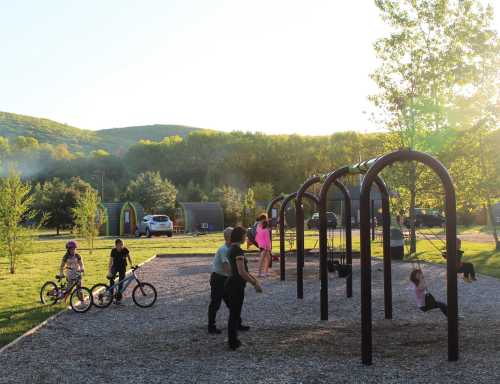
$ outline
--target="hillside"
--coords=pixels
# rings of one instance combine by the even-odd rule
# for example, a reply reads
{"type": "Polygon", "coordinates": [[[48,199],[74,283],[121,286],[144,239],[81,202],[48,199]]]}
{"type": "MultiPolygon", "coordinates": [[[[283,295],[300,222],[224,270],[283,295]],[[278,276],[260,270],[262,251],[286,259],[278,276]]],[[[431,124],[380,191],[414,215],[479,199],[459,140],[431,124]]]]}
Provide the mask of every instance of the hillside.
{"type": "Polygon", "coordinates": [[[98,149],[105,149],[110,152],[116,153],[126,150],[132,145],[143,139],[146,140],[160,140],[167,136],[178,135],[184,137],[197,128],[174,125],[155,125],[105,129],[95,131],[77,128],[48,119],[41,118],[4,112],[0,112],[0,136],[11,138],[22,136],[33,137],[42,143],[49,143],[55,145],[65,143],[74,151],[83,151],[87,152],[98,149]]]}
{"type": "Polygon", "coordinates": [[[146,126],[136,126],[106,129],[95,131],[95,133],[100,143],[106,148],[111,148],[115,151],[120,150],[127,149],[134,144],[141,140],[146,140],[159,141],[168,136],[177,136],[186,137],[191,132],[198,130],[198,128],[189,127],[177,125],[148,125],[146,126]]]}
{"type": "Polygon", "coordinates": [[[50,143],[55,145],[65,143],[72,148],[76,150],[84,149],[86,150],[98,148],[98,139],[95,133],[89,130],[81,129],[57,122],[52,120],[4,112],[0,112],[0,136],[11,138],[19,136],[35,137],[39,142],[46,143],[50,143]]]}

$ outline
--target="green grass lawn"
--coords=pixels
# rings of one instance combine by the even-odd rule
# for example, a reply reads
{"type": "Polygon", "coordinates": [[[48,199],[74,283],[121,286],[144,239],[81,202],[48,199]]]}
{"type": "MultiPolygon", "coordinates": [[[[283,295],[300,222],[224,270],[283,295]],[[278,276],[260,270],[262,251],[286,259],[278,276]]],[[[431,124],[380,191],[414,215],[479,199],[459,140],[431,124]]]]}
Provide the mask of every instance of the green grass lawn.
{"type": "MultiPolygon", "coordinates": [[[[6,257],[0,258],[0,346],[6,344],[65,307],[61,305],[52,307],[44,306],[39,303],[39,290],[45,281],[53,280],[58,271],[61,259],[65,251],[64,246],[70,235],[52,236],[47,232],[43,232],[36,243],[34,253],[23,255],[18,261],[16,274],[8,273],[8,265],[6,257]]],[[[139,263],[157,254],[199,254],[214,253],[217,247],[223,243],[223,237],[221,233],[200,236],[177,235],[172,238],[126,239],[125,242],[131,253],[134,263],[139,263]]],[[[82,241],[79,251],[83,258],[85,265],[84,284],[89,287],[98,282],[105,282],[110,251],[114,244],[114,238],[101,238],[96,241],[94,253],[90,256],[82,241]]],[[[484,243],[462,242],[465,253],[464,259],[474,263],[478,272],[500,278],[500,252],[493,252],[493,243],[484,243]]],[[[419,258],[430,262],[442,263],[446,262],[427,240],[419,240],[417,246],[419,258]]],[[[305,248],[317,247],[317,231],[306,231],[305,248]]],[[[373,247],[373,256],[381,256],[381,244],[376,242],[373,247]]],[[[279,250],[279,236],[274,236],[273,246],[276,254],[279,250]]],[[[359,250],[359,237],[353,236],[353,250],[359,250]]],[[[292,245],[286,240],[285,245],[287,249],[296,247],[294,241],[292,245]]],[[[337,235],[336,245],[340,247],[340,239],[337,235]]]]}
{"type": "MultiPolygon", "coordinates": [[[[0,346],[4,345],[38,324],[53,314],[64,308],[63,304],[51,307],[41,305],[39,301],[39,290],[45,281],[54,279],[65,251],[64,247],[69,235],[64,234],[59,237],[51,236],[44,232],[36,243],[33,253],[21,256],[17,264],[16,273],[11,275],[8,271],[8,260],[4,257],[0,257],[0,346]]],[[[134,239],[126,239],[125,243],[131,252],[133,262],[137,264],[159,253],[212,253],[222,241],[222,233],[195,237],[181,235],[171,238],[162,237],[134,239]]],[[[100,282],[106,282],[106,277],[110,251],[114,244],[114,238],[99,238],[95,244],[95,249],[92,255],[84,247],[84,242],[78,242],[82,248],[78,251],[83,258],[85,266],[84,285],[90,288],[94,284],[100,282]]]]}

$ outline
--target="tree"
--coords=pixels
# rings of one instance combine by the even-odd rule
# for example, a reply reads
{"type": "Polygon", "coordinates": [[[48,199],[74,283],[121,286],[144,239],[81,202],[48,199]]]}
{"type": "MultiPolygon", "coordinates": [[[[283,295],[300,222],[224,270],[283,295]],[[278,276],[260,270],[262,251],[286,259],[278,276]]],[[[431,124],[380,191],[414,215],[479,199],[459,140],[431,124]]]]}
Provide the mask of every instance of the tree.
{"type": "Polygon", "coordinates": [[[129,200],[139,202],[144,208],[146,213],[160,213],[164,212],[170,214],[174,212],[176,201],[177,191],[174,185],[167,179],[162,179],[159,172],[146,172],[138,175],[136,179],[131,181],[127,187],[126,196],[129,200]]]}
{"type": "Polygon", "coordinates": [[[76,206],[73,210],[76,232],[86,240],[91,254],[92,254],[94,247],[94,241],[99,233],[99,229],[104,223],[105,215],[100,211],[100,200],[97,191],[90,188],[78,197],[76,206]]]}
{"type": "Polygon", "coordinates": [[[274,189],[272,184],[270,183],[266,183],[258,182],[254,184],[251,187],[254,193],[254,197],[256,201],[265,201],[269,202],[270,201],[275,197],[274,194],[274,189]]]}
{"type": "Polygon", "coordinates": [[[29,222],[35,217],[35,212],[31,208],[32,199],[30,195],[31,187],[29,183],[22,182],[19,174],[13,167],[9,172],[8,176],[0,179],[0,245],[2,252],[8,256],[10,273],[15,274],[17,258],[24,253],[29,252],[33,242],[34,230],[29,227],[29,222]]]}
{"type": "Polygon", "coordinates": [[[92,187],[78,177],[73,177],[68,183],[58,178],[46,181],[42,184],[40,183],[36,185],[33,195],[33,206],[39,212],[47,214],[47,218],[44,223],[45,226],[56,229],[58,236],[61,229],[70,228],[75,225],[74,221],[73,212],[76,207],[79,196],[92,187]]]}
{"type": "Polygon", "coordinates": [[[252,188],[248,188],[247,192],[243,198],[243,207],[242,212],[243,216],[242,219],[243,225],[247,226],[252,224],[255,220],[256,212],[255,214],[256,206],[256,202],[254,192],[252,188]]]}
{"type": "Polygon", "coordinates": [[[203,202],[208,201],[208,197],[201,186],[190,180],[187,185],[179,190],[178,199],[183,202],[203,202]]]}
{"type": "Polygon", "coordinates": [[[221,188],[216,188],[213,193],[216,200],[220,202],[224,212],[224,221],[226,225],[230,225],[235,226],[241,222],[242,214],[242,209],[241,196],[239,192],[234,188],[230,186],[224,186],[221,188]]]}
{"type": "MultiPolygon", "coordinates": [[[[458,135],[457,126],[452,114],[458,88],[470,83],[474,69],[468,61],[473,51],[476,56],[483,50],[476,43],[476,36],[481,35],[483,27],[477,20],[488,18],[488,14],[477,0],[456,0],[452,1],[436,0],[423,1],[407,0],[375,0],[384,21],[392,28],[391,34],[377,41],[374,46],[377,57],[381,60],[381,65],[371,76],[379,88],[379,93],[370,97],[380,114],[375,118],[393,133],[388,149],[408,148],[425,151],[437,155],[450,147],[458,135]]],[[[419,174],[421,169],[414,163],[407,168],[409,181],[407,187],[410,199],[411,252],[416,252],[415,211],[419,181],[424,180],[419,174]]]]}
{"type": "Polygon", "coordinates": [[[461,163],[465,163],[466,167],[455,167],[455,171],[464,170],[468,172],[467,179],[458,174],[455,178],[459,183],[468,182],[474,193],[467,196],[468,204],[475,203],[485,208],[492,227],[496,250],[500,250],[500,242],[493,213],[493,201],[500,199],[500,177],[498,165],[498,143],[495,139],[495,129],[498,136],[500,109],[500,40],[498,32],[492,27],[493,11],[492,7],[487,7],[485,11],[479,14],[473,12],[470,16],[470,23],[474,23],[473,35],[469,38],[473,41],[473,49],[466,51],[464,58],[466,65],[464,70],[469,74],[468,82],[462,84],[457,93],[455,105],[455,119],[463,134],[461,145],[454,148],[454,153],[460,154],[457,160],[461,163]]]}

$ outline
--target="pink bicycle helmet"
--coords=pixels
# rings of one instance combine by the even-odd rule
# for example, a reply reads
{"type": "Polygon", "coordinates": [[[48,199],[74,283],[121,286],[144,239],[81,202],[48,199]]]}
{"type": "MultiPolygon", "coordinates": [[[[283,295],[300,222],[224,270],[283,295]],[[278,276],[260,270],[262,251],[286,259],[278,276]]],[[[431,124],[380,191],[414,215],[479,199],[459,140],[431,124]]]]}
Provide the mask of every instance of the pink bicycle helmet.
{"type": "Polygon", "coordinates": [[[78,248],[77,242],[75,240],[71,240],[66,243],[66,249],[68,249],[68,250],[72,248],[76,249],[77,248],[78,248]]]}

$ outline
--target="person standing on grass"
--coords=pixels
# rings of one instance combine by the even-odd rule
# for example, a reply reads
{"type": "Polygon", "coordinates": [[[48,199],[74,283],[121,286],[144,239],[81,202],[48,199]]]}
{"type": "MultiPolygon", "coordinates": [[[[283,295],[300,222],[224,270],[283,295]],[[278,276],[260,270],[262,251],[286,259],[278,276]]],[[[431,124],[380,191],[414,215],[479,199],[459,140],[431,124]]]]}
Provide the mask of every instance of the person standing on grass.
{"type": "Polygon", "coordinates": [[[461,248],[461,239],[457,237],[456,239],[457,261],[458,265],[457,266],[458,268],[457,273],[463,273],[463,280],[467,283],[469,283],[476,280],[475,269],[473,264],[469,262],[463,262],[462,259],[464,252],[461,248]]]}
{"type": "Polygon", "coordinates": [[[211,299],[208,309],[208,334],[220,334],[221,332],[216,326],[216,314],[219,309],[224,296],[224,289],[227,278],[230,277],[231,269],[228,257],[229,249],[231,245],[231,235],[233,228],[228,226],[224,231],[224,236],[225,244],[218,249],[214,257],[212,264],[212,272],[210,277],[211,299]]]}
{"type": "Polygon", "coordinates": [[[231,245],[228,256],[231,268],[231,273],[226,282],[224,295],[224,299],[229,308],[230,314],[228,322],[228,341],[230,350],[235,350],[242,345],[238,338],[238,330],[249,330],[249,327],[243,327],[241,324],[241,313],[244,300],[246,283],[252,284],[257,292],[262,293],[262,288],[258,280],[248,272],[248,264],[241,246],[245,242],[246,234],[246,229],[240,226],[234,228],[231,234],[231,245]]]}
{"type": "Polygon", "coordinates": [[[129,251],[124,245],[123,241],[120,239],[115,239],[115,248],[112,249],[110,256],[108,268],[108,278],[110,282],[110,286],[113,285],[117,274],[118,274],[119,278],[119,282],[118,289],[116,292],[116,304],[121,304],[122,294],[122,288],[123,286],[122,281],[125,277],[126,273],[127,259],[132,266],[132,262],[129,251]]]}
{"type": "Polygon", "coordinates": [[[271,242],[270,225],[266,214],[262,214],[259,218],[259,223],[256,230],[256,237],[255,239],[258,245],[260,252],[260,256],[258,270],[258,277],[267,277],[269,269],[271,258],[271,242]],[[264,274],[262,274],[262,269],[264,265],[264,274]]]}

